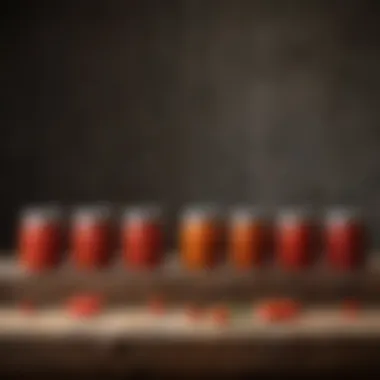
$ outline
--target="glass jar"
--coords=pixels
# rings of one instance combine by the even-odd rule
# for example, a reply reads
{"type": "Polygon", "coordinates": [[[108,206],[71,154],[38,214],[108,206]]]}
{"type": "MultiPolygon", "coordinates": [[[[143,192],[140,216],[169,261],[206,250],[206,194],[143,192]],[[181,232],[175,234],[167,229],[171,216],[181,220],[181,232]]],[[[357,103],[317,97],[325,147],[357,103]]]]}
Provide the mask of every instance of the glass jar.
{"type": "Polygon", "coordinates": [[[72,220],[71,233],[71,242],[72,258],[75,266],[79,269],[96,269],[107,266],[111,259],[111,214],[109,208],[102,206],[90,206],[88,207],[81,207],[74,212],[72,220]]]}
{"type": "Polygon", "coordinates": [[[132,268],[141,269],[154,268],[160,264],[164,255],[164,242],[162,226],[162,216],[159,207],[141,207],[127,210],[124,214],[122,222],[122,246],[123,256],[125,264],[132,268]]]}
{"type": "Polygon", "coordinates": [[[267,252],[267,244],[268,240],[267,231],[267,225],[262,214],[257,209],[243,208],[233,210],[230,220],[228,233],[229,237],[229,247],[230,259],[234,266],[239,269],[249,269],[253,267],[262,265],[265,259],[265,256],[267,252]]]}
{"type": "Polygon", "coordinates": [[[54,207],[37,207],[27,209],[21,212],[18,231],[18,243],[20,264],[28,270],[36,272],[53,268],[60,263],[62,251],[62,215],[59,209],[54,207]]]}
{"type": "Polygon", "coordinates": [[[358,211],[351,209],[335,209],[327,213],[324,232],[325,238],[326,259],[329,265],[333,268],[339,270],[348,270],[353,269],[359,266],[364,262],[366,245],[365,238],[365,230],[363,222],[358,211]]]}
{"type": "Polygon", "coordinates": [[[210,268],[214,266],[218,263],[220,256],[220,223],[216,209],[212,207],[203,207],[191,207],[184,211],[180,222],[179,241],[181,260],[185,268],[192,270],[202,270],[210,268]]]}
{"type": "Polygon", "coordinates": [[[314,258],[315,245],[313,224],[309,212],[303,209],[285,210],[279,214],[276,226],[275,239],[277,259],[281,267],[288,269],[299,269],[308,266],[314,258]]]}

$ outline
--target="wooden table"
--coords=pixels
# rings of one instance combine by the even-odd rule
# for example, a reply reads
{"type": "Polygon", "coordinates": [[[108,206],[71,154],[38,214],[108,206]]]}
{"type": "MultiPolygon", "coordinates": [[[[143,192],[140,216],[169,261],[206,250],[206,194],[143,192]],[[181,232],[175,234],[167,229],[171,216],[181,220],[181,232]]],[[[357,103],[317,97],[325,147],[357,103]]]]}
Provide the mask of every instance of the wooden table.
{"type": "MultiPolygon", "coordinates": [[[[171,260],[160,270],[154,273],[132,273],[122,270],[117,266],[100,273],[77,273],[68,264],[57,272],[38,276],[32,276],[22,272],[12,260],[0,263],[0,296],[3,307],[3,320],[0,313],[0,370],[15,371],[21,368],[31,371],[81,371],[89,374],[106,372],[115,374],[148,371],[154,373],[191,371],[194,375],[214,372],[235,373],[250,371],[271,373],[288,371],[293,372],[324,371],[333,369],[351,371],[363,368],[380,371],[380,306],[378,302],[380,290],[380,272],[377,262],[360,273],[339,275],[328,273],[320,266],[307,273],[297,274],[284,273],[268,268],[260,272],[245,274],[234,273],[228,268],[220,268],[213,273],[193,275],[181,270],[175,260],[171,260]],[[133,308],[146,300],[154,292],[164,294],[174,309],[181,301],[190,300],[206,304],[217,302],[253,303],[260,298],[280,294],[299,298],[315,310],[303,316],[310,321],[280,327],[266,326],[251,320],[247,329],[241,328],[245,323],[234,323],[236,327],[189,332],[187,327],[177,328],[176,333],[163,333],[165,326],[172,326],[174,321],[161,321],[154,331],[148,328],[145,334],[122,326],[112,332],[105,333],[100,326],[111,326],[112,317],[121,306],[133,308]],[[47,308],[40,316],[46,320],[48,313],[56,313],[55,306],[71,293],[80,290],[97,290],[106,294],[111,308],[101,321],[95,321],[72,327],[71,331],[53,333],[35,328],[33,334],[5,328],[5,314],[16,313],[7,319],[14,319],[17,311],[11,309],[20,299],[32,299],[47,308]],[[331,322],[332,309],[342,298],[352,296],[362,299],[367,311],[357,324],[331,322]],[[321,311],[323,306],[331,310],[325,314],[321,311]]],[[[130,311],[124,310],[125,315],[131,315],[130,311]]]]}

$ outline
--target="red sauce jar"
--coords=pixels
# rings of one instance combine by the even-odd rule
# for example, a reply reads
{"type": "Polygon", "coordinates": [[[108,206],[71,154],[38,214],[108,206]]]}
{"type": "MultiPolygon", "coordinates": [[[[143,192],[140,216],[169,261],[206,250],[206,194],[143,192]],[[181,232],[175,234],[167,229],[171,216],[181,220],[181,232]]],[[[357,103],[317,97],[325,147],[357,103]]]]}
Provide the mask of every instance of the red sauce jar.
{"type": "Polygon", "coordinates": [[[276,226],[275,239],[277,258],[279,263],[283,268],[288,269],[295,270],[303,268],[309,265],[313,259],[315,246],[313,225],[310,216],[306,210],[291,210],[280,213],[276,226]]]}
{"type": "Polygon", "coordinates": [[[20,264],[28,270],[38,272],[56,267],[60,263],[62,248],[61,244],[62,230],[62,220],[60,211],[55,208],[45,208],[33,208],[22,211],[19,223],[18,240],[19,254],[20,264]]]}
{"type": "Polygon", "coordinates": [[[122,224],[121,241],[124,261],[127,266],[137,269],[147,269],[156,267],[161,263],[164,253],[164,240],[162,226],[162,218],[160,210],[155,207],[141,207],[127,210],[124,214],[122,224]]]}
{"type": "Polygon", "coordinates": [[[364,262],[366,246],[365,235],[365,230],[363,222],[357,211],[348,209],[344,210],[334,210],[329,212],[326,217],[324,234],[325,236],[325,246],[328,264],[333,268],[339,270],[348,270],[357,268],[364,262]]]}
{"type": "Polygon", "coordinates": [[[221,241],[221,226],[217,210],[211,206],[198,206],[191,207],[184,211],[180,225],[179,238],[179,243],[182,263],[185,268],[191,270],[203,270],[212,268],[220,261],[221,241]]]}
{"type": "Polygon", "coordinates": [[[267,224],[262,214],[258,210],[250,208],[241,208],[233,210],[230,220],[228,235],[229,239],[228,240],[230,259],[233,265],[238,269],[246,270],[263,264],[267,250],[268,243],[267,224]]]}
{"type": "Polygon", "coordinates": [[[75,265],[78,269],[85,269],[87,270],[96,269],[107,266],[110,262],[111,258],[111,215],[110,210],[106,207],[98,206],[81,208],[74,212],[71,229],[71,244],[72,258],[75,265]]]}

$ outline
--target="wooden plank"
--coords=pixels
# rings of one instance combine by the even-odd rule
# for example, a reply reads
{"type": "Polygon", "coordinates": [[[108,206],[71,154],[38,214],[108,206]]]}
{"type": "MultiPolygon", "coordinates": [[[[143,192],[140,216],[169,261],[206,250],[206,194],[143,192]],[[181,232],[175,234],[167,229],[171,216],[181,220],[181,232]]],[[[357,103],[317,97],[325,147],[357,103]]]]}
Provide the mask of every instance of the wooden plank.
{"type": "Polygon", "coordinates": [[[163,293],[169,302],[175,303],[185,300],[193,300],[199,302],[216,302],[239,301],[250,302],[256,298],[284,295],[298,298],[304,302],[315,303],[335,302],[345,297],[357,297],[370,304],[378,304],[380,289],[380,266],[378,260],[359,271],[352,273],[333,273],[326,270],[323,266],[319,265],[301,273],[287,273],[273,267],[269,267],[247,273],[238,273],[226,265],[209,272],[199,273],[190,273],[182,269],[175,257],[171,255],[162,267],[152,272],[135,272],[126,270],[120,263],[116,263],[108,269],[96,272],[79,272],[69,263],[55,271],[37,275],[30,275],[20,270],[13,259],[0,261],[0,302],[9,302],[24,298],[30,298],[42,303],[49,303],[61,300],[75,291],[98,291],[104,293],[111,303],[141,302],[154,293],[163,293]]]}
{"type": "Polygon", "coordinates": [[[380,347],[380,341],[360,340],[330,340],[311,342],[307,340],[288,341],[281,343],[274,342],[270,343],[263,341],[226,343],[169,342],[146,341],[142,343],[137,341],[116,341],[111,344],[103,345],[77,340],[54,342],[41,342],[34,340],[12,342],[1,340],[0,345],[0,367],[4,370],[16,370],[22,367],[31,370],[88,370],[119,372],[135,372],[145,368],[155,372],[167,371],[182,372],[200,372],[219,371],[225,373],[230,373],[244,371],[253,371],[270,372],[275,368],[276,372],[306,371],[339,369],[352,370],[364,368],[369,369],[380,370],[378,355],[380,347]]]}

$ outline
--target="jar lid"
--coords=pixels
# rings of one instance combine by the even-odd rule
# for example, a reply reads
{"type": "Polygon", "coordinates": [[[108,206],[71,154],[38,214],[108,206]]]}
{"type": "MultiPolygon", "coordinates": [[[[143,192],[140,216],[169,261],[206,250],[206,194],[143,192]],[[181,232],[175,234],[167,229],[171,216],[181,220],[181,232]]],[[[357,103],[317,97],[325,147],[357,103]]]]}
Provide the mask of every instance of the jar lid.
{"type": "Polygon", "coordinates": [[[105,205],[88,205],[84,206],[80,206],[74,210],[73,214],[73,218],[75,222],[81,223],[97,221],[101,221],[110,219],[111,215],[111,211],[109,206],[105,205]]]}
{"type": "Polygon", "coordinates": [[[259,219],[264,219],[265,215],[262,209],[258,207],[250,206],[236,206],[231,210],[230,215],[230,219],[233,221],[247,221],[259,219]]]}
{"type": "Polygon", "coordinates": [[[362,216],[360,210],[354,207],[346,207],[338,206],[340,207],[335,207],[327,211],[326,214],[325,220],[329,223],[344,223],[348,221],[359,219],[362,216]]]}
{"type": "Polygon", "coordinates": [[[123,220],[130,221],[138,221],[153,220],[157,220],[161,219],[162,215],[162,211],[159,205],[152,204],[151,205],[135,206],[129,207],[124,210],[123,215],[123,220]]]}
{"type": "Polygon", "coordinates": [[[302,206],[304,207],[291,207],[285,208],[279,212],[279,213],[277,217],[278,222],[282,224],[288,224],[297,223],[301,221],[310,220],[312,217],[312,213],[310,208],[306,206],[302,206]]]}
{"type": "Polygon", "coordinates": [[[27,222],[46,222],[59,221],[62,217],[62,211],[60,207],[56,205],[39,205],[41,206],[35,205],[37,206],[30,206],[23,209],[20,214],[21,219],[27,222]]]}
{"type": "Polygon", "coordinates": [[[182,218],[185,219],[216,219],[220,217],[220,209],[217,205],[213,204],[209,203],[211,204],[199,204],[186,206],[182,211],[182,218]]]}

